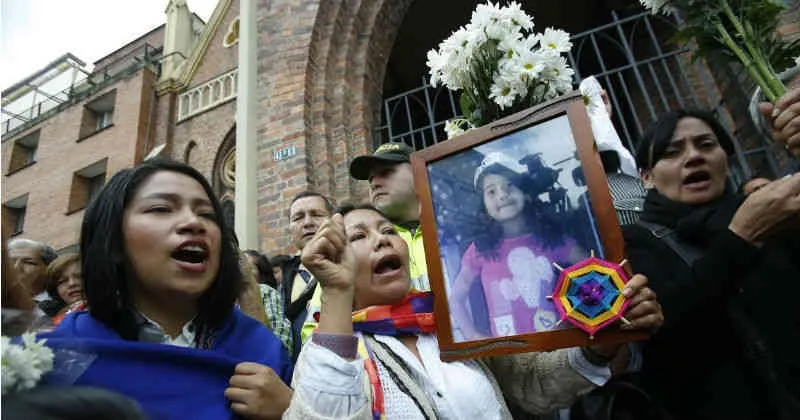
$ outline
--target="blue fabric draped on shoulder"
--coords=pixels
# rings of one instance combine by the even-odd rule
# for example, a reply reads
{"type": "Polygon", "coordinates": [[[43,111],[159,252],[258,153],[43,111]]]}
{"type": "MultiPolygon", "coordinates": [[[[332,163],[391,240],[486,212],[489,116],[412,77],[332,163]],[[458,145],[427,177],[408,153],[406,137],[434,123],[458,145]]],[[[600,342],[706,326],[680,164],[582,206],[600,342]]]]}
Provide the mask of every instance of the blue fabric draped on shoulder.
{"type": "Polygon", "coordinates": [[[39,335],[55,353],[54,370],[43,380],[48,385],[80,385],[101,387],[130,397],[138,401],[151,419],[189,418],[215,420],[237,418],[229,408],[230,404],[223,394],[237,364],[241,362],[252,362],[270,366],[288,385],[291,381],[292,367],[289,357],[279,339],[264,326],[235,309],[223,328],[216,335],[212,349],[206,350],[123,340],[112,330],[83,311],[68,315],[54,331],[39,335]]]}

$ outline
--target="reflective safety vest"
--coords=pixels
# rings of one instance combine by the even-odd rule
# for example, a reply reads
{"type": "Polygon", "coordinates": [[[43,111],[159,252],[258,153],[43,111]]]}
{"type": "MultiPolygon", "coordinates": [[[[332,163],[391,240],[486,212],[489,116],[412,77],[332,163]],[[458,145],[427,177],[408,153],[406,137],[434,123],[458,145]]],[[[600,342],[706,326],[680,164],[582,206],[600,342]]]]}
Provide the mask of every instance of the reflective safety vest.
{"type": "Polygon", "coordinates": [[[401,237],[406,243],[409,249],[411,287],[417,290],[424,291],[430,291],[430,283],[429,285],[427,266],[421,226],[412,231],[396,224],[395,227],[401,237]]]}

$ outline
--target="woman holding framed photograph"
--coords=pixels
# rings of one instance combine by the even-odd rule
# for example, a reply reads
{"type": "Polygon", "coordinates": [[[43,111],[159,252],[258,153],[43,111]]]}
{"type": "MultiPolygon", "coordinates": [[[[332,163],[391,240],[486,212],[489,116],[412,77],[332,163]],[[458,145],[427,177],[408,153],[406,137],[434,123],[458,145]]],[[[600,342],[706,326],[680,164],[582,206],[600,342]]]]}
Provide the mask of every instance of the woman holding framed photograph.
{"type": "MultiPolygon", "coordinates": [[[[322,307],[319,316],[319,326],[300,354],[293,379],[294,396],[283,419],[364,419],[389,418],[466,419],[511,419],[505,400],[511,401],[531,413],[543,413],[568,405],[579,395],[605,380],[591,374],[597,369],[609,371],[603,361],[596,365],[584,358],[579,348],[483,359],[442,362],[434,329],[436,321],[432,309],[433,296],[430,292],[409,294],[410,277],[408,247],[387,218],[372,206],[339,208],[332,218],[324,223],[303,251],[302,262],[319,281],[322,288],[322,307]]],[[[643,276],[634,276],[628,284],[632,305],[627,312],[634,328],[657,328],[660,323],[660,310],[643,276]]],[[[612,344],[600,346],[594,351],[612,356],[620,347],[612,344]]]]}
{"type": "Polygon", "coordinates": [[[545,331],[554,328],[559,318],[556,308],[547,298],[553,291],[557,278],[553,263],[567,266],[587,257],[573,238],[565,235],[565,222],[559,221],[552,208],[556,203],[544,203],[537,197],[544,190],[542,182],[552,184],[552,180],[543,180],[547,174],[529,174],[526,166],[500,152],[487,154],[474,174],[474,188],[480,193],[482,205],[481,211],[488,227],[468,247],[462,258],[459,272],[454,282],[451,303],[456,328],[460,329],[465,341],[486,338],[477,328],[467,309],[470,291],[475,283],[480,281],[488,310],[490,333],[492,337],[498,337],[545,331]]]}

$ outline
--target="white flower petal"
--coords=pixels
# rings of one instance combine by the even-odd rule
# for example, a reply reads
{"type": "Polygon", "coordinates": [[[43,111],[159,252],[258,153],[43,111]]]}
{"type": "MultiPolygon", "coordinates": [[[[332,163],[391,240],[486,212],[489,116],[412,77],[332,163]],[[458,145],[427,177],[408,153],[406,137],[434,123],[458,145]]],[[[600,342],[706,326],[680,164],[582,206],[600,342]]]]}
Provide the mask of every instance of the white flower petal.
{"type": "Polygon", "coordinates": [[[551,50],[559,53],[568,52],[572,46],[569,33],[560,29],[546,28],[543,34],[540,34],[539,41],[541,48],[551,50]]]}
{"type": "Polygon", "coordinates": [[[641,3],[645,9],[650,10],[652,14],[662,13],[666,14],[670,12],[669,0],[640,0],[640,4],[641,3]]]}

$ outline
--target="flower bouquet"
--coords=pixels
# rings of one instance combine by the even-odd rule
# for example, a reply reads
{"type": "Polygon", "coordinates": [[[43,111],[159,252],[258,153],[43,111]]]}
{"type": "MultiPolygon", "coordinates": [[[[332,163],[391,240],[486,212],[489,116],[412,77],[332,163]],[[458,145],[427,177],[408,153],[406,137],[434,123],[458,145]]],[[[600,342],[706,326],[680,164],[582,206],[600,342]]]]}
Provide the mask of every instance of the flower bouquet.
{"type": "Polygon", "coordinates": [[[779,15],[784,8],[780,1],[772,0],[640,0],[643,6],[654,14],[661,13],[678,13],[682,21],[682,27],[678,34],[678,39],[687,42],[691,40],[696,41],[698,47],[696,52],[697,56],[708,56],[716,52],[723,58],[741,63],[769,101],[773,102],[785,93],[786,89],[776,74],[793,64],[794,59],[800,54],[800,39],[789,43],[776,38],[779,15]]]}
{"type": "Polygon", "coordinates": [[[533,33],[533,19],[523,11],[518,3],[512,2],[503,7],[490,3],[477,5],[468,24],[458,29],[435,49],[428,52],[427,61],[433,86],[442,85],[453,91],[461,92],[459,102],[463,117],[447,121],[445,128],[449,139],[469,130],[559,96],[572,90],[572,77],[574,73],[563,54],[571,49],[570,35],[563,30],[548,28],[541,33],[533,33]]]}
{"type": "Polygon", "coordinates": [[[22,335],[22,344],[12,344],[10,337],[2,336],[2,395],[9,393],[30,389],[36,386],[43,375],[53,370],[53,362],[54,356],[52,350],[44,346],[45,340],[37,341],[34,333],[27,333],[22,335]]]}

